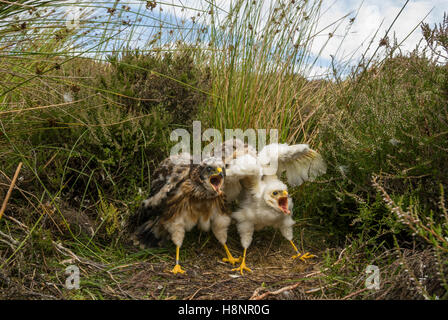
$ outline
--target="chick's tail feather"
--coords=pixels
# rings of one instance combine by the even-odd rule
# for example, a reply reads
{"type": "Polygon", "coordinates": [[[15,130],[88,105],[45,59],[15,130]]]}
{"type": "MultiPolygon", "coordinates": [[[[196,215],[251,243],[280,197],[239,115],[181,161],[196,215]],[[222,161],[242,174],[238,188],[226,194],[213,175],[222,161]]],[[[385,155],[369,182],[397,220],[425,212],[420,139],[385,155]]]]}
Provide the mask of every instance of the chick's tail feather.
{"type": "Polygon", "coordinates": [[[148,248],[161,247],[163,239],[157,238],[155,231],[157,228],[158,221],[158,217],[156,220],[149,220],[139,226],[134,234],[134,239],[138,245],[143,248],[148,248]]]}
{"type": "Polygon", "coordinates": [[[131,216],[128,222],[128,230],[135,245],[138,245],[143,248],[148,248],[157,247],[161,245],[161,241],[160,237],[156,235],[159,228],[159,216],[155,215],[152,209],[143,205],[141,205],[137,210],[134,215],[131,216]]]}

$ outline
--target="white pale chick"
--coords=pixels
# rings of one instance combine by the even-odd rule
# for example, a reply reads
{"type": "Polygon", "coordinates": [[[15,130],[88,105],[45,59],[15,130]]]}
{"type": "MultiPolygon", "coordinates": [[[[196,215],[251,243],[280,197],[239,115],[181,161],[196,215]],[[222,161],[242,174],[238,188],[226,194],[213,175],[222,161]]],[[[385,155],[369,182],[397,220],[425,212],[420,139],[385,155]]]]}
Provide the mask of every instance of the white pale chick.
{"type": "Polygon", "coordinates": [[[236,221],[237,228],[244,251],[242,261],[239,267],[233,270],[243,274],[243,271],[251,271],[246,265],[246,252],[252,241],[254,231],[270,226],[278,229],[281,233],[292,245],[296,253],[293,257],[303,260],[314,256],[308,253],[301,254],[293,242],[293,226],[295,222],[292,217],[293,202],[288,193],[287,187],[280,179],[285,171],[288,184],[295,187],[306,181],[312,181],[318,176],[326,172],[326,166],[320,154],[313,150],[306,144],[289,145],[285,144],[271,144],[264,147],[259,153],[251,146],[238,139],[224,141],[221,149],[226,166],[227,175],[224,185],[224,191],[228,201],[238,200],[239,208],[231,214],[236,221]]]}

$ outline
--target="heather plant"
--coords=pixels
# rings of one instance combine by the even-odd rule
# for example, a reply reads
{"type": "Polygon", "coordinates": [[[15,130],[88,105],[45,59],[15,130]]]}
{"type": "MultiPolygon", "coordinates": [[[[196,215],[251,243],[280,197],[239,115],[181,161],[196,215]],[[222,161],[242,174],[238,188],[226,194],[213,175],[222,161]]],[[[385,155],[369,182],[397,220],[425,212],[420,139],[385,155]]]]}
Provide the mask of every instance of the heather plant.
{"type": "Polygon", "coordinates": [[[192,119],[197,118],[197,113],[205,104],[210,84],[210,76],[206,70],[201,70],[200,65],[193,60],[193,48],[183,48],[178,51],[170,52],[141,53],[138,51],[125,53],[121,56],[109,56],[107,60],[111,66],[108,73],[104,75],[99,75],[99,87],[104,89],[115,88],[113,95],[118,101],[131,111],[139,111],[145,113],[149,113],[155,110],[170,116],[173,123],[191,126],[192,119]]]}
{"type": "Polygon", "coordinates": [[[448,177],[445,164],[447,160],[446,153],[447,112],[446,87],[446,64],[440,65],[417,53],[413,53],[408,56],[395,56],[367,70],[364,76],[354,75],[353,80],[346,80],[344,88],[337,96],[331,95],[321,116],[318,140],[322,141],[323,152],[330,165],[332,181],[321,188],[325,190],[332,189],[333,193],[321,192],[316,201],[323,205],[319,218],[327,219],[327,208],[335,208],[336,213],[344,210],[344,214],[330,217],[330,223],[335,223],[336,231],[347,232],[356,228],[378,230],[388,222],[387,211],[378,201],[375,190],[369,185],[374,173],[382,178],[386,190],[402,195],[407,194],[402,202],[409,203],[411,198],[417,197],[422,210],[428,213],[437,207],[434,201],[437,197],[440,184],[446,185],[448,177]],[[361,214],[366,206],[371,209],[371,214],[361,214]]]}
{"type": "Polygon", "coordinates": [[[297,203],[307,220],[306,224],[329,232],[326,241],[331,241],[333,248],[326,251],[324,266],[321,270],[327,284],[322,293],[351,298],[446,299],[447,291],[447,231],[446,208],[444,192],[448,177],[446,169],[447,157],[447,66],[442,43],[438,41],[439,52],[434,53],[435,39],[443,39],[443,23],[433,29],[424,24],[423,31],[428,41],[427,45],[409,54],[392,54],[393,48],[388,46],[389,57],[375,62],[366,70],[356,68],[349,78],[339,83],[341,90],[327,96],[325,107],[320,114],[318,141],[321,141],[322,151],[329,164],[328,179],[316,184],[310,184],[297,191],[299,197],[307,200],[297,203]],[[364,286],[365,272],[368,265],[378,266],[382,276],[380,290],[370,291],[364,286]]]}

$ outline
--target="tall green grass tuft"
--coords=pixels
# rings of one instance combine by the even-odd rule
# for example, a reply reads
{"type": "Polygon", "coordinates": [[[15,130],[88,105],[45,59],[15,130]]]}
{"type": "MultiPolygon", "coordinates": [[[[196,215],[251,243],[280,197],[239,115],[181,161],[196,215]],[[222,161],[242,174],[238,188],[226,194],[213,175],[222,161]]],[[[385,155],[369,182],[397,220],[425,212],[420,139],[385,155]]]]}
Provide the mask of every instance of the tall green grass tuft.
{"type": "Polygon", "coordinates": [[[320,1],[292,1],[271,2],[261,1],[237,1],[231,6],[229,14],[223,17],[216,14],[211,21],[210,60],[212,67],[213,83],[211,100],[206,116],[212,126],[221,130],[228,128],[240,128],[244,130],[250,128],[279,129],[279,136],[282,141],[311,141],[314,131],[310,129],[310,114],[319,108],[319,94],[314,96],[310,94],[311,90],[309,82],[304,77],[313,65],[313,57],[310,52],[320,8],[320,1]]]}

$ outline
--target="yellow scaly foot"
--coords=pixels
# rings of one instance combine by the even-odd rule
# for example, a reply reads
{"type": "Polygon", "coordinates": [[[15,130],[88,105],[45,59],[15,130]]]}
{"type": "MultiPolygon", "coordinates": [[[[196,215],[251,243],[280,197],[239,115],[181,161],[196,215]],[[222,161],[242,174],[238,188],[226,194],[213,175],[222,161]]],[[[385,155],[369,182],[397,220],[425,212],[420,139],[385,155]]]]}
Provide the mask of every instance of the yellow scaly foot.
{"type": "Polygon", "coordinates": [[[180,265],[179,264],[179,255],[180,247],[178,246],[176,246],[176,263],[175,267],[170,271],[174,274],[175,274],[179,273],[184,274],[186,271],[182,269],[180,265]]]}
{"type": "Polygon", "coordinates": [[[252,272],[252,270],[246,266],[245,260],[246,256],[246,249],[244,249],[244,253],[243,256],[242,261],[239,267],[237,268],[232,269],[232,271],[239,271],[243,276],[243,271],[245,270],[251,272],[252,272]]]}
{"type": "Polygon", "coordinates": [[[314,258],[316,256],[312,254],[311,254],[307,252],[308,253],[306,253],[302,255],[300,253],[296,253],[298,254],[292,256],[292,259],[294,259],[298,258],[303,261],[305,262],[305,258],[306,259],[314,258]]]}
{"type": "Polygon", "coordinates": [[[222,258],[223,263],[224,262],[228,262],[233,265],[235,265],[235,263],[241,263],[242,259],[242,257],[236,258],[234,258],[231,256],[227,258],[222,258]]]}
{"type": "Polygon", "coordinates": [[[243,271],[245,270],[251,272],[252,272],[252,270],[246,266],[245,261],[244,263],[244,259],[243,261],[239,267],[237,268],[232,269],[232,271],[239,271],[243,276],[243,271]]]}
{"type": "Polygon", "coordinates": [[[180,273],[183,274],[187,271],[183,270],[179,264],[176,264],[174,268],[170,271],[174,274],[180,273]]]}
{"type": "Polygon", "coordinates": [[[228,262],[232,264],[233,265],[235,265],[235,263],[240,263],[242,261],[242,257],[236,258],[233,257],[230,252],[226,244],[223,245],[227,255],[227,258],[223,258],[222,261],[224,262],[228,262]]]}
{"type": "Polygon", "coordinates": [[[308,252],[302,255],[298,250],[293,241],[291,240],[290,242],[297,254],[292,256],[292,259],[294,259],[298,258],[304,262],[306,261],[306,259],[314,258],[316,256],[314,255],[313,255],[308,252]]]}

